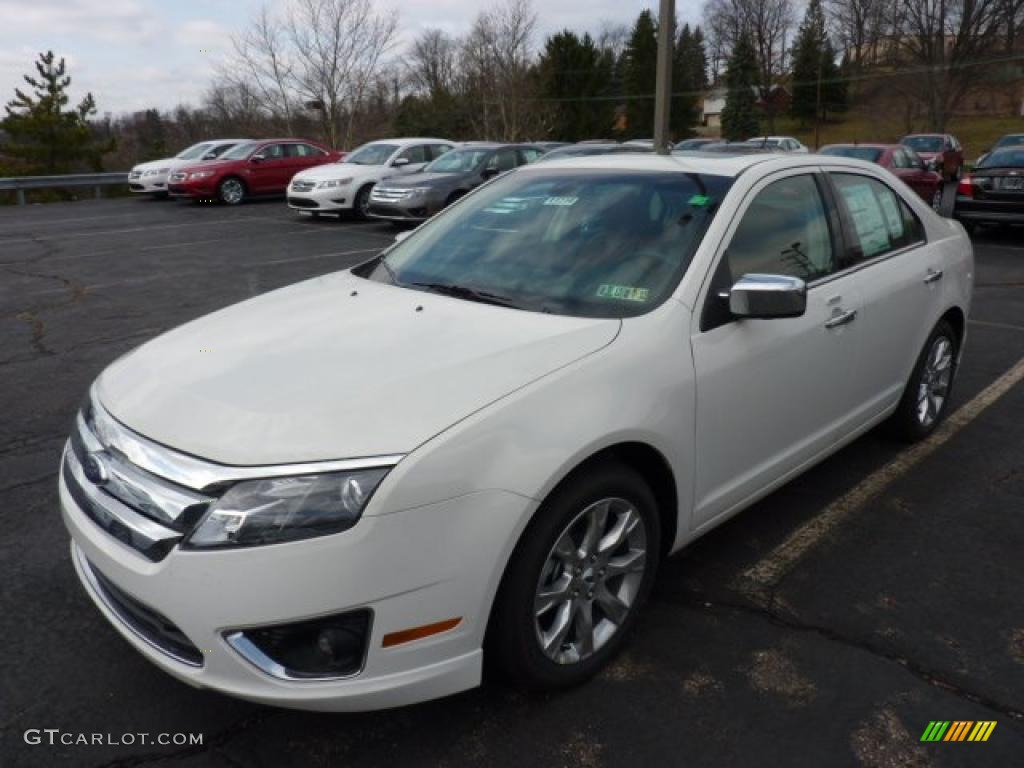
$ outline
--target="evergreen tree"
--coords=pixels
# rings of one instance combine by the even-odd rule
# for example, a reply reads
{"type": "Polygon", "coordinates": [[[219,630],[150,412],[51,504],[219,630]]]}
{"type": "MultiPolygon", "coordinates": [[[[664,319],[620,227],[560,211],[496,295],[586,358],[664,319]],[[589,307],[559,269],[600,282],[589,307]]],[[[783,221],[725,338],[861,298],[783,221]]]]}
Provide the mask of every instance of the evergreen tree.
{"type": "Polygon", "coordinates": [[[699,27],[694,30],[687,24],[682,27],[676,43],[674,59],[673,92],[671,122],[674,138],[677,140],[691,136],[695,133],[693,129],[699,120],[701,98],[707,82],[707,66],[702,33],[699,27]]]}
{"type": "Polygon", "coordinates": [[[639,15],[624,53],[624,66],[623,81],[626,98],[627,135],[636,138],[649,138],[653,136],[654,101],[653,96],[656,85],[657,55],[657,29],[650,10],[644,10],[639,15]]]}
{"type": "Polygon", "coordinates": [[[728,62],[726,74],[727,93],[725,106],[721,115],[723,137],[729,140],[745,140],[760,133],[756,93],[755,89],[758,84],[757,66],[755,52],[749,36],[744,33],[738,39],[728,62]]]}
{"type": "Polygon", "coordinates": [[[614,59],[606,52],[600,50],[588,33],[581,38],[567,30],[548,38],[538,64],[539,89],[542,97],[551,101],[551,137],[560,140],[571,141],[604,136],[611,130],[614,119],[614,100],[607,98],[611,93],[614,59]]]}
{"type": "Polygon", "coordinates": [[[827,38],[824,15],[820,0],[810,0],[804,18],[798,31],[797,38],[792,50],[793,72],[791,114],[805,125],[815,119],[818,102],[818,87],[819,77],[825,81],[825,47],[827,38]]]}
{"type": "Polygon", "coordinates": [[[830,39],[826,37],[823,47],[822,56],[823,65],[822,70],[822,100],[823,118],[829,113],[843,113],[848,110],[849,61],[844,57],[842,66],[836,65],[836,52],[830,39]]]}
{"type": "Polygon", "coordinates": [[[19,88],[15,90],[15,97],[6,106],[6,116],[0,125],[9,138],[1,152],[25,162],[31,170],[51,174],[69,171],[84,162],[98,170],[102,153],[112,148],[95,142],[87,119],[97,112],[91,92],[73,109],[67,109],[69,98],[67,92],[71,82],[63,58],[57,61],[53,52],[41,53],[35,65],[38,77],[25,75],[24,79],[33,91],[29,94],[19,88]]]}

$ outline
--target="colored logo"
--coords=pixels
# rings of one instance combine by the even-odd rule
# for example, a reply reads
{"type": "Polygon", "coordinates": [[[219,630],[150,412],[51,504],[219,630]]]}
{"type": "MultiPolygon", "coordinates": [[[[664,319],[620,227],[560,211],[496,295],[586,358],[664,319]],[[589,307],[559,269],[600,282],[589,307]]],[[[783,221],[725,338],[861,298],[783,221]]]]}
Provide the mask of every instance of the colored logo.
{"type": "Polygon", "coordinates": [[[996,725],[996,721],[930,721],[919,741],[926,742],[936,742],[940,741],[959,742],[967,741],[978,742],[987,741],[991,735],[996,725]]]}

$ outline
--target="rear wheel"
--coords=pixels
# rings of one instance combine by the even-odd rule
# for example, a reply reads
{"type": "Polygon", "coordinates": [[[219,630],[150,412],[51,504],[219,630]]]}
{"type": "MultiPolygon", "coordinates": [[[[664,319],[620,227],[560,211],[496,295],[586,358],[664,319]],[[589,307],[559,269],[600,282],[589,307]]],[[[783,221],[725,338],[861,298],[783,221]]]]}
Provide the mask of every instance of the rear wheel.
{"type": "Polygon", "coordinates": [[[245,187],[241,180],[235,177],[229,177],[222,180],[218,187],[218,195],[221,202],[230,205],[236,205],[242,202],[245,196],[245,187]]]}
{"type": "Polygon", "coordinates": [[[935,212],[940,213],[942,212],[942,208],[944,191],[943,184],[940,184],[936,189],[932,197],[931,206],[935,212]]]}
{"type": "Polygon", "coordinates": [[[457,191],[450,194],[447,199],[445,203],[445,208],[451,205],[465,195],[465,193],[461,191],[457,191]]]}
{"type": "Polygon", "coordinates": [[[598,671],[619,650],[649,592],[654,579],[660,552],[660,529],[655,499],[647,484],[634,470],[610,461],[593,467],[566,482],[546,500],[525,532],[510,561],[495,604],[487,642],[489,661],[494,661],[512,682],[533,689],[553,689],[581,683],[598,671]]]}
{"type": "Polygon", "coordinates": [[[958,337],[951,324],[943,319],[935,327],[920,354],[898,407],[891,420],[891,425],[897,436],[909,442],[922,440],[934,431],[946,414],[956,370],[958,337]]]}

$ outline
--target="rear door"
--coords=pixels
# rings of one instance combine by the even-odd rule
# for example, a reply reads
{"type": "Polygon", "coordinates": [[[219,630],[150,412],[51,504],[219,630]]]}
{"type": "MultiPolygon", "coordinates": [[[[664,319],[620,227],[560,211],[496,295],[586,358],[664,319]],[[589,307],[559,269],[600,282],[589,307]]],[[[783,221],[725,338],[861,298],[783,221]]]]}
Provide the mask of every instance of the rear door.
{"type": "Polygon", "coordinates": [[[700,527],[776,485],[830,447],[850,420],[853,392],[851,381],[856,355],[860,298],[848,274],[842,274],[840,228],[822,179],[805,168],[773,175],[757,184],[747,196],[724,239],[701,304],[699,327],[690,339],[697,378],[695,499],[694,525],[700,527]],[[807,310],[801,318],[737,319],[728,312],[728,291],[741,276],[752,273],[795,275],[807,281],[807,310]]]}
{"type": "Polygon", "coordinates": [[[860,422],[880,416],[887,407],[897,402],[934,318],[938,316],[943,275],[940,254],[928,245],[921,222],[904,199],[901,191],[874,177],[837,169],[829,173],[844,225],[848,249],[846,260],[851,266],[848,280],[861,298],[857,323],[860,334],[856,371],[850,382],[855,389],[855,421],[860,422]]]}

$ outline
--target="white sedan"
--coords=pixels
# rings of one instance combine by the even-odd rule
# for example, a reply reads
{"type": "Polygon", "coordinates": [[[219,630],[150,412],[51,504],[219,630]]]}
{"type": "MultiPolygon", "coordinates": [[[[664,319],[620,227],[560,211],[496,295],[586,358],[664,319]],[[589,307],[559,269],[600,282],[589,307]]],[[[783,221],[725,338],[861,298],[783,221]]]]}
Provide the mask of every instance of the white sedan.
{"type": "Polygon", "coordinates": [[[219,139],[197,143],[183,150],[173,157],[136,164],[129,173],[129,190],[134,193],[143,194],[166,195],[169,176],[175,170],[206,160],[215,159],[228,150],[248,139],[219,139]]]}
{"type": "Polygon", "coordinates": [[[522,686],[551,689],[583,682],[611,659],[636,620],[661,561],[881,422],[909,441],[927,437],[944,418],[965,340],[974,266],[971,245],[959,223],[939,217],[895,177],[874,164],[838,158],[754,154],[743,156],[593,156],[522,167],[484,185],[356,269],[324,275],[247,301],[168,332],[112,363],[93,385],[62,459],[60,499],[77,573],[99,610],[136,649],[165,671],[193,685],[279,706],[326,710],[380,709],[445,696],[480,684],[485,654],[522,686]]]}
{"type": "Polygon", "coordinates": [[[760,136],[749,139],[744,143],[760,145],[765,148],[781,152],[792,152],[802,154],[809,154],[809,148],[798,140],[792,137],[784,136],[760,136]]]}
{"type": "Polygon", "coordinates": [[[347,155],[339,162],[322,165],[296,174],[292,179],[287,191],[287,203],[292,209],[313,214],[353,211],[362,218],[366,218],[370,194],[374,186],[382,180],[421,171],[429,163],[452,149],[454,144],[448,140],[428,138],[411,138],[376,141],[361,146],[347,155]]]}

